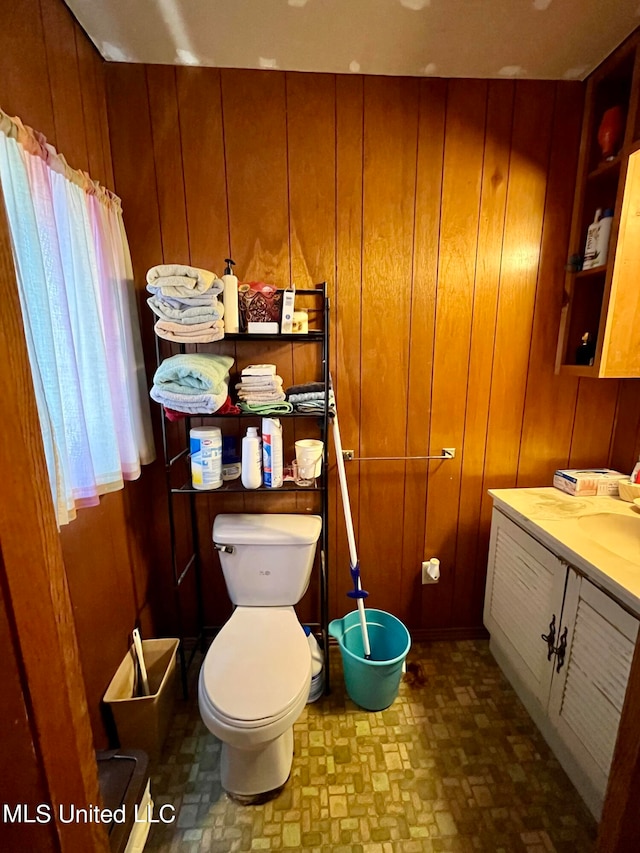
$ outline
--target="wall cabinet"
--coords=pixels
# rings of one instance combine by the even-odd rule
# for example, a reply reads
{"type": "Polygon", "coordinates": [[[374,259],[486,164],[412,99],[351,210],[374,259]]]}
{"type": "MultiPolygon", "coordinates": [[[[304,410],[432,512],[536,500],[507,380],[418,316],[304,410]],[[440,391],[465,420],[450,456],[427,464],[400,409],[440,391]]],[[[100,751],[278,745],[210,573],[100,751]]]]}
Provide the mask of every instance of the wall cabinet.
{"type": "Polygon", "coordinates": [[[499,511],[493,511],[484,615],[484,622],[491,635],[491,651],[596,819],[600,816],[638,630],[638,620],[568,564],[559,558],[499,511]]]}
{"type": "Polygon", "coordinates": [[[556,361],[556,372],[593,377],[640,377],[640,290],[637,285],[636,271],[640,262],[640,124],[638,97],[640,83],[640,36],[636,33],[606,60],[588,79],[571,232],[569,254],[575,261],[568,263],[556,361]],[[584,255],[587,231],[597,209],[614,211],[606,262],[590,269],[579,269],[584,255]],[[593,348],[591,364],[579,364],[578,349],[586,333],[593,348]],[[604,129],[611,116],[615,116],[611,129],[612,149],[603,149],[604,129]]]}

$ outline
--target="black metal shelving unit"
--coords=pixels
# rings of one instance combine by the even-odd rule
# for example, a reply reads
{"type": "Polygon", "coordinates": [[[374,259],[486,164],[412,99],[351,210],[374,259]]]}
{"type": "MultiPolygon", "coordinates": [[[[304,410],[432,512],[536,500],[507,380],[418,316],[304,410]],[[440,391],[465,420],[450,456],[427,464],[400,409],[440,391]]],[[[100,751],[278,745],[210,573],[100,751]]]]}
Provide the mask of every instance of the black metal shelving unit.
{"type": "MultiPolygon", "coordinates": [[[[305,334],[257,334],[239,333],[225,334],[223,341],[310,344],[320,345],[322,352],[322,378],[325,390],[325,399],[322,413],[273,413],[276,418],[314,419],[318,424],[324,445],[322,475],[314,487],[301,487],[287,480],[280,489],[262,487],[250,490],[244,488],[238,480],[224,482],[220,489],[203,491],[194,488],[189,477],[177,486],[175,482],[176,465],[182,461],[188,471],[191,417],[184,418],[184,448],[171,456],[167,421],[162,417],[162,444],[165,466],[173,584],[183,691],[186,699],[188,692],[188,670],[198,649],[205,650],[206,637],[216,629],[205,626],[202,599],[202,571],[196,515],[196,503],[199,495],[214,496],[218,494],[241,493],[251,494],[320,493],[322,525],[319,560],[320,610],[319,623],[311,623],[319,632],[326,663],[325,670],[325,694],[330,691],[328,659],[328,490],[327,483],[328,461],[328,439],[330,423],[329,400],[330,373],[329,368],[329,301],[324,282],[311,289],[296,289],[296,295],[314,297],[321,300],[322,329],[309,331],[305,334]],[[194,576],[196,595],[196,613],[198,632],[196,642],[187,656],[184,646],[184,622],[180,592],[182,584],[192,572],[194,576]],[[175,500],[188,500],[192,547],[191,554],[182,566],[178,564],[175,500]]],[[[263,416],[253,413],[227,414],[220,415],[203,413],[192,418],[212,420],[259,420],[263,416]]],[[[167,345],[181,353],[186,353],[186,344],[170,344],[156,337],[155,341],[157,366],[166,358],[161,351],[162,344],[167,345]]]]}

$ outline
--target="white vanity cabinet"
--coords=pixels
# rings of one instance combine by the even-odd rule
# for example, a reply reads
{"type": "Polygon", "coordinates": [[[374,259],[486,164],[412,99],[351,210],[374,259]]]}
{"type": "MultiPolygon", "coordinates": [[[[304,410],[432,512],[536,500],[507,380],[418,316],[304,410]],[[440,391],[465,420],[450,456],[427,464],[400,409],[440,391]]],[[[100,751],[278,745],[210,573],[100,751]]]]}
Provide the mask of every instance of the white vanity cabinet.
{"type": "Polygon", "coordinates": [[[484,622],[491,635],[490,647],[494,656],[595,817],[600,816],[638,629],[638,620],[573,568],[495,508],[493,512],[484,615],[484,622]]]}

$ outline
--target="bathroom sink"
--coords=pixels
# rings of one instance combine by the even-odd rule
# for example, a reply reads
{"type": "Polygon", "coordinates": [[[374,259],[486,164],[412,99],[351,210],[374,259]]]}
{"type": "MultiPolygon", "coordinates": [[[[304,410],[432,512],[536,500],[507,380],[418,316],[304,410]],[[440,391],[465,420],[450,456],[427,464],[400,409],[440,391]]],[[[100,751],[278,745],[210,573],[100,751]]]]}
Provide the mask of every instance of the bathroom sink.
{"type": "Polygon", "coordinates": [[[578,519],[578,525],[585,535],[602,547],[623,558],[640,566],[640,517],[636,518],[612,513],[599,513],[592,515],[584,516],[578,519]]]}

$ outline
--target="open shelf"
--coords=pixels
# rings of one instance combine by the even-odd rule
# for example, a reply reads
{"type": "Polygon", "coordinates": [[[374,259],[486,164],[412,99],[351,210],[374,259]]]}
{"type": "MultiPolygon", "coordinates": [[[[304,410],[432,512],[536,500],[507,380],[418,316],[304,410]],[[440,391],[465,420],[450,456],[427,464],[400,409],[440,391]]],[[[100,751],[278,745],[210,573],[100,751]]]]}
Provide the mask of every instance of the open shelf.
{"type": "Polygon", "coordinates": [[[640,264],[639,252],[633,250],[636,243],[633,216],[628,212],[630,195],[637,197],[639,189],[631,186],[635,172],[629,163],[640,147],[640,113],[638,106],[640,86],[640,32],[635,32],[588,77],[569,247],[565,281],[565,293],[557,352],[556,371],[578,376],[603,377],[638,376],[640,357],[634,353],[635,344],[634,331],[640,311],[640,304],[634,294],[638,291],[633,272],[640,264]],[[595,268],[575,272],[575,256],[584,257],[587,234],[597,209],[613,211],[608,246],[597,246],[605,263],[595,268]],[[585,332],[595,344],[594,364],[590,366],[575,365],[576,351],[585,332]],[[618,121],[609,123],[609,141],[604,128],[614,112],[618,121]]]}

